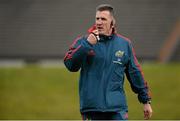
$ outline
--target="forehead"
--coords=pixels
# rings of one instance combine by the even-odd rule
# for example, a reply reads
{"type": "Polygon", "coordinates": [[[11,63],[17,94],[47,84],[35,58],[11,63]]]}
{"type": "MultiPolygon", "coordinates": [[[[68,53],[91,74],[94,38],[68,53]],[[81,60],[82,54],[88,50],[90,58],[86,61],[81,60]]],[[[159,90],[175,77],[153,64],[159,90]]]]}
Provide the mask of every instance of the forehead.
{"type": "Polygon", "coordinates": [[[108,11],[97,11],[96,13],[96,17],[103,17],[107,18],[111,17],[110,12],[108,11]]]}

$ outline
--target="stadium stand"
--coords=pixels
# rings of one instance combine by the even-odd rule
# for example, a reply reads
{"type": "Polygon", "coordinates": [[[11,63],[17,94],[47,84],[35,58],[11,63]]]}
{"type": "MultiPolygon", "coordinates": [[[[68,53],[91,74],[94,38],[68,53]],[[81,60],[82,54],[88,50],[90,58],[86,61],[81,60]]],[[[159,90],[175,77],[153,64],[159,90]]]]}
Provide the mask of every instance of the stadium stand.
{"type": "Polygon", "coordinates": [[[180,20],[178,20],[174,26],[171,33],[170,33],[168,38],[167,39],[164,43],[164,46],[163,44],[161,51],[160,49],[159,57],[159,61],[165,63],[170,62],[170,61],[178,59],[178,57],[179,55],[175,53],[179,50],[178,49],[180,41],[180,20]]]}
{"type": "MultiPolygon", "coordinates": [[[[171,31],[174,24],[180,16],[179,17],[180,5],[180,0],[115,0],[111,1],[107,0],[102,0],[98,1],[94,0],[77,0],[79,1],[73,0],[16,0],[1,0],[0,3],[0,59],[12,59],[16,58],[28,60],[51,59],[63,58],[65,52],[69,47],[73,40],[75,38],[80,35],[86,34],[86,31],[94,22],[95,9],[97,5],[104,3],[108,3],[113,5],[116,10],[116,15],[118,30],[122,35],[126,36],[132,40],[138,58],[142,60],[156,60],[163,44],[166,39],[171,31]]],[[[173,54],[174,60],[180,60],[180,51],[179,46],[173,54]]]]}

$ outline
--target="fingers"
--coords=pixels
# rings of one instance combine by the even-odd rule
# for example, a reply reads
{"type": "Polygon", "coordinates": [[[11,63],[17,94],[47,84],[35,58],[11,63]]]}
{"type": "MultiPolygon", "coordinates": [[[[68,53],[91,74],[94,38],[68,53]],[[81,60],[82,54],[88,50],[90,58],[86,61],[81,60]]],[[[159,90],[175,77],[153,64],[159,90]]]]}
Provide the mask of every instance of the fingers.
{"type": "Polygon", "coordinates": [[[144,119],[146,120],[150,119],[150,118],[152,114],[148,111],[144,111],[144,119]]]}
{"type": "Polygon", "coordinates": [[[152,111],[148,110],[144,111],[144,119],[146,120],[150,119],[152,115],[152,111]]]}
{"type": "Polygon", "coordinates": [[[97,29],[95,30],[92,31],[92,32],[97,35],[99,35],[99,33],[97,29]]]}
{"type": "Polygon", "coordinates": [[[100,41],[98,40],[100,40],[99,35],[99,33],[97,29],[95,31],[94,29],[91,33],[95,36],[96,40],[100,41]]]}
{"type": "Polygon", "coordinates": [[[99,39],[99,37],[96,33],[92,32],[91,32],[88,37],[87,40],[91,43],[89,44],[94,44],[92,45],[96,44],[99,39]]]}
{"type": "Polygon", "coordinates": [[[152,114],[152,109],[150,104],[145,104],[144,107],[144,119],[147,120],[151,118],[152,114]]]}

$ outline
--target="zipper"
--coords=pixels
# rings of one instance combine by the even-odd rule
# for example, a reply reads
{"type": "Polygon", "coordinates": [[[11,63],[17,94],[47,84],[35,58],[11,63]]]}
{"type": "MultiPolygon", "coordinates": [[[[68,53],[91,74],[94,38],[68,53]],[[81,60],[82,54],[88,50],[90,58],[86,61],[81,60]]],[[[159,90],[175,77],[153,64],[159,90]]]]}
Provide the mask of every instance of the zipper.
{"type": "Polygon", "coordinates": [[[106,42],[103,43],[104,59],[106,60],[104,60],[103,71],[103,77],[102,75],[103,84],[104,86],[102,87],[104,87],[103,90],[104,106],[103,108],[106,109],[107,108],[106,105],[107,105],[106,92],[107,88],[106,90],[107,87],[106,82],[107,81],[105,77],[106,77],[106,70],[107,72],[106,67],[106,65],[107,61],[106,63],[107,59],[107,49],[108,51],[107,47],[108,49],[106,42]]]}

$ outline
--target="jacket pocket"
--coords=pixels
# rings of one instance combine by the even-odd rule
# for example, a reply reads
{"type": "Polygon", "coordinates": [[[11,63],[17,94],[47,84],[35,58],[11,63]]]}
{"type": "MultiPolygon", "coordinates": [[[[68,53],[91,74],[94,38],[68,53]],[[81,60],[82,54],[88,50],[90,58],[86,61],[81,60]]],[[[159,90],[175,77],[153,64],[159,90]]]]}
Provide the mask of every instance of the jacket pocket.
{"type": "Polygon", "coordinates": [[[107,99],[107,103],[109,107],[116,108],[125,107],[126,105],[126,99],[123,87],[124,83],[124,66],[120,64],[114,63],[114,70],[112,72],[112,79],[109,83],[108,88],[107,99]]]}
{"type": "Polygon", "coordinates": [[[112,75],[112,81],[115,82],[119,82],[123,87],[124,77],[124,67],[123,66],[118,64],[114,64],[114,69],[112,75]]]}
{"type": "Polygon", "coordinates": [[[117,108],[126,107],[127,106],[126,102],[126,98],[125,95],[123,91],[111,91],[107,93],[107,103],[109,108],[117,108]]]}
{"type": "Polygon", "coordinates": [[[87,81],[84,83],[86,83],[83,88],[83,98],[80,100],[83,101],[83,105],[82,105],[84,108],[93,109],[97,107],[98,105],[98,101],[97,103],[98,99],[97,101],[98,93],[97,94],[98,90],[98,85],[96,84],[97,82],[96,77],[95,79],[96,75],[94,74],[90,74],[92,73],[88,74],[89,78],[88,80],[84,80],[87,81]]]}

